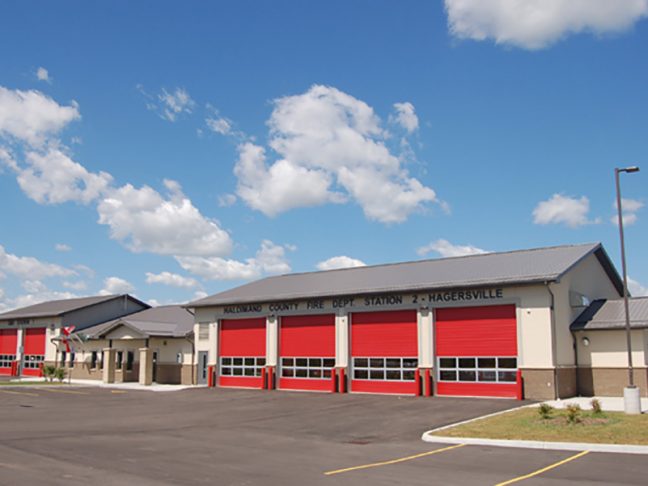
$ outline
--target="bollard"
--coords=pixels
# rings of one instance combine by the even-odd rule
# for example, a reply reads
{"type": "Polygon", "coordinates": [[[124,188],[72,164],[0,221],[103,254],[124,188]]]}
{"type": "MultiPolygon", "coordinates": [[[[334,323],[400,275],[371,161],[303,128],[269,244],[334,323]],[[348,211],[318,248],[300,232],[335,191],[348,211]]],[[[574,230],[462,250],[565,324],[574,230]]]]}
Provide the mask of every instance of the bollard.
{"type": "Polygon", "coordinates": [[[433,385],[432,382],[430,369],[425,369],[424,372],[424,397],[428,397],[432,396],[432,389],[433,385]]]}
{"type": "Polygon", "coordinates": [[[517,387],[516,392],[516,399],[519,400],[523,400],[523,384],[522,371],[518,369],[516,375],[516,383],[517,387]]]}
{"type": "Polygon", "coordinates": [[[420,369],[417,368],[415,371],[415,394],[416,396],[420,396],[422,395],[421,390],[421,376],[420,369]]]}

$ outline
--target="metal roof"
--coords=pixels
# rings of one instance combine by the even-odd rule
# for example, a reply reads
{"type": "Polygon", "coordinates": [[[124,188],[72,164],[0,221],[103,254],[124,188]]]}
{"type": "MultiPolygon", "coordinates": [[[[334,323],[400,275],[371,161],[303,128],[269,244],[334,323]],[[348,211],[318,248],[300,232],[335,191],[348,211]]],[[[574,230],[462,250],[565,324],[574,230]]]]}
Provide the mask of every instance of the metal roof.
{"type": "Polygon", "coordinates": [[[146,337],[183,337],[192,332],[193,332],[194,316],[190,311],[178,305],[163,306],[154,307],[84,329],[80,332],[91,338],[102,338],[115,328],[123,325],[146,337]]]}
{"type": "MultiPolygon", "coordinates": [[[[625,312],[623,299],[607,300],[602,299],[593,301],[584,312],[580,314],[577,318],[571,325],[571,330],[575,331],[582,330],[586,330],[625,329],[625,312]]],[[[639,297],[635,298],[629,298],[629,311],[631,328],[641,329],[642,328],[648,328],[648,297],[639,297]]]]}
{"type": "Polygon", "coordinates": [[[126,298],[142,303],[126,293],[121,295],[116,295],[96,296],[77,298],[48,301],[17,309],[0,314],[0,320],[20,319],[46,317],[56,317],[61,316],[67,313],[108,301],[119,298],[126,298]]]}
{"type": "Polygon", "coordinates": [[[558,280],[575,265],[590,254],[594,253],[615,285],[619,288],[620,279],[600,243],[593,243],[484,254],[362,267],[317,272],[289,274],[266,278],[186,304],[190,308],[247,303],[349,295],[374,294],[388,292],[428,290],[500,285],[524,284],[558,280]]]}

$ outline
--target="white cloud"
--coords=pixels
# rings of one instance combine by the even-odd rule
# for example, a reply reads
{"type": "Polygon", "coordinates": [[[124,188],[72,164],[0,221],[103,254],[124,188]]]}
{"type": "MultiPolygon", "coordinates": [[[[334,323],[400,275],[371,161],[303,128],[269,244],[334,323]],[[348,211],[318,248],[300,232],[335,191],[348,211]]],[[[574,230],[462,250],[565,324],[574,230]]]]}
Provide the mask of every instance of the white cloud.
{"type": "Polygon", "coordinates": [[[25,155],[25,165],[15,163],[9,166],[16,174],[19,185],[28,197],[41,204],[58,204],[71,201],[87,204],[95,200],[106,191],[112,180],[112,176],[106,172],[92,173],[88,171],[80,164],[72,160],[68,155],[58,148],[49,146],[45,152],[28,151],[25,155]]]}
{"type": "Polygon", "coordinates": [[[433,241],[429,244],[417,249],[417,255],[424,256],[434,251],[443,257],[453,257],[477,254],[489,253],[485,250],[471,245],[455,245],[444,239],[437,239],[439,240],[433,241]]]}
{"type": "Polygon", "coordinates": [[[628,290],[631,295],[635,297],[644,296],[648,296],[648,287],[643,286],[637,281],[629,277],[628,278],[628,290]]]}
{"type": "Polygon", "coordinates": [[[63,243],[57,243],[55,246],[56,251],[63,252],[68,252],[72,250],[71,246],[68,245],[63,243]]]}
{"type": "Polygon", "coordinates": [[[285,257],[286,247],[274,244],[271,240],[263,240],[254,258],[248,258],[244,262],[216,257],[199,257],[193,256],[175,257],[182,268],[191,273],[209,280],[248,280],[258,278],[264,274],[280,274],[290,272],[291,268],[285,257]]]}
{"type": "Polygon", "coordinates": [[[206,119],[206,123],[209,129],[213,131],[222,135],[229,135],[232,130],[232,126],[231,121],[223,117],[217,118],[213,118],[209,117],[206,119]]]}
{"type": "Polygon", "coordinates": [[[49,75],[49,73],[47,69],[43,67],[39,67],[36,71],[36,76],[39,81],[43,81],[49,83],[51,83],[51,79],[49,75]]]}
{"type": "Polygon", "coordinates": [[[392,116],[391,120],[397,123],[406,130],[410,134],[417,130],[419,126],[419,120],[415,112],[415,109],[412,103],[408,102],[404,102],[402,103],[395,103],[393,106],[396,112],[396,115],[392,116]]]}
{"type": "Polygon", "coordinates": [[[77,102],[73,102],[69,107],[60,105],[49,97],[38,91],[33,90],[29,91],[11,90],[0,86],[0,135],[9,136],[33,146],[41,146],[47,138],[58,133],[71,122],[80,118],[77,102]]]}
{"type": "Polygon", "coordinates": [[[459,38],[481,41],[492,38],[497,44],[509,45],[529,49],[540,49],[546,47],[568,35],[583,32],[590,32],[598,35],[623,31],[629,29],[636,22],[648,15],[648,0],[445,0],[445,6],[448,16],[448,23],[451,34],[459,38]]]}
{"type": "MultiPolygon", "coordinates": [[[[644,207],[644,203],[639,200],[622,198],[622,210],[623,226],[629,226],[635,223],[638,219],[638,215],[636,214],[640,209],[644,207]]],[[[618,225],[618,214],[616,214],[610,218],[611,223],[618,225]]],[[[616,200],[613,205],[614,209],[618,211],[616,200]]]]}
{"type": "Polygon", "coordinates": [[[146,283],[150,284],[154,283],[166,285],[183,288],[192,288],[200,285],[198,281],[192,278],[186,277],[166,271],[156,274],[149,272],[146,273],[146,283]]]}
{"type": "Polygon", "coordinates": [[[71,282],[69,281],[64,281],[62,284],[64,287],[73,290],[78,290],[76,291],[84,290],[88,287],[87,286],[86,282],[82,281],[71,282]]]}
{"type": "Polygon", "coordinates": [[[133,292],[135,288],[131,283],[121,278],[112,276],[114,277],[109,277],[104,280],[104,287],[99,293],[99,295],[103,295],[124,294],[133,292]]]}
{"type": "Polygon", "coordinates": [[[236,196],[232,194],[223,194],[218,197],[218,205],[221,207],[229,207],[235,204],[237,200],[236,196]]]}
{"type": "Polygon", "coordinates": [[[293,208],[345,202],[351,197],[362,207],[366,216],[370,219],[385,223],[403,222],[412,212],[423,209],[426,203],[437,201],[434,191],[409,176],[398,157],[392,154],[385,143],[391,135],[381,127],[381,121],[369,105],[332,87],[314,85],[304,94],[275,99],[273,112],[268,122],[270,129],[270,146],[280,157],[268,166],[265,148],[249,142],[239,145],[239,156],[234,172],[238,179],[237,194],[251,207],[269,216],[273,216],[293,208]]]}
{"type": "Polygon", "coordinates": [[[316,268],[323,271],[328,270],[347,268],[367,266],[363,261],[346,256],[335,256],[328,259],[324,261],[317,263],[316,268]]]}
{"type": "Polygon", "coordinates": [[[52,300],[60,300],[80,297],[78,295],[70,292],[65,292],[53,291],[43,287],[39,292],[22,295],[12,298],[5,299],[4,302],[0,302],[0,310],[7,311],[13,309],[20,308],[52,300]]]}
{"type": "Polygon", "coordinates": [[[58,265],[41,261],[33,257],[21,257],[13,254],[7,253],[2,245],[0,245],[0,267],[2,271],[26,279],[39,280],[48,277],[67,277],[76,275],[76,271],[58,265]]]}
{"type": "Polygon", "coordinates": [[[550,224],[564,224],[570,228],[574,228],[589,224],[597,223],[598,219],[593,221],[588,219],[588,215],[590,206],[588,197],[575,198],[559,194],[555,194],[548,200],[542,201],[537,205],[533,211],[534,223],[543,225],[550,224]]]}
{"type": "Polygon", "coordinates": [[[204,291],[200,290],[195,292],[193,297],[192,300],[196,300],[204,298],[208,296],[208,293],[204,291]]]}
{"type": "Polygon", "coordinates": [[[195,106],[195,103],[187,91],[183,88],[177,88],[172,92],[168,92],[166,89],[162,89],[162,93],[158,95],[158,99],[161,103],[160,111],[161,109],[160,117],[169,121],[174,122],[178,116],[184,113],[190,114],[195,106]]]}
{"type": "Polygon", "coordinates": [[[114,190],[98,204],[99,223],[109,225],[111,238],[122,242],[133,252],[149,252],[166,255],[225,255],[231,250],[232,242],[228,233],[219,227],[216,221],[204,217],[183,193],[179,184],[171,180],[163,181],[169,192],[167,199],[148,185],[138,189],[129,184],[114,190]]]}

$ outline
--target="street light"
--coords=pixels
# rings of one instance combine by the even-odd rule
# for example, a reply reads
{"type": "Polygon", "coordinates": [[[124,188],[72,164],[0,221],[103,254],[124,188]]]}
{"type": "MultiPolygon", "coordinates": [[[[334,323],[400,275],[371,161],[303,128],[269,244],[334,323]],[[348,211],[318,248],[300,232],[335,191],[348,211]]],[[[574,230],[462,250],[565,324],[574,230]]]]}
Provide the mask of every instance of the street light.
{"type": "Polygon", "coordinates": [[[625,325],[627,345],[628,363],[628,378],[629,382],[628,386],[624,388],[624,408],[626,413],[631,414],[641,414],[641,403],[639,390],[634,383],[634,373],[632,359],[632,346],[628,298],[627,277],[624,238],[622,209],[622,205],[619,174],[622,172],[629,173],[639,172],[640,168],[636,166],[622,168],[615,168],[616,195],[617,201],[618,221],[620,240],[624,291],[625,325]]]}

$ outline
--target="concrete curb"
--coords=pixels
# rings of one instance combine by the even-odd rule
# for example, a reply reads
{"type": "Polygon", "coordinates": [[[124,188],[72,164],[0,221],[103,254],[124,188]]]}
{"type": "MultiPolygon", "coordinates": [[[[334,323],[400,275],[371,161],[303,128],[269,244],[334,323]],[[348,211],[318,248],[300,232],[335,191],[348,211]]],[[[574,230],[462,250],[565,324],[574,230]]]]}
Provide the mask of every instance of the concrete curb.
{"type": "Polygon", "coordinates": [[[430,443],[461,444],[504,447],[552,450],[579,451],[587,450],[593,452],[621,453],[630,454],[648,454],[648,446],[636,445],[614,444],[575,443],[557,442],[550,442],[519,440],[504,440],[473,438],[463,438],[431,435],[432,431],[427,431],[422,436],[422,440],[430,443]]]}

